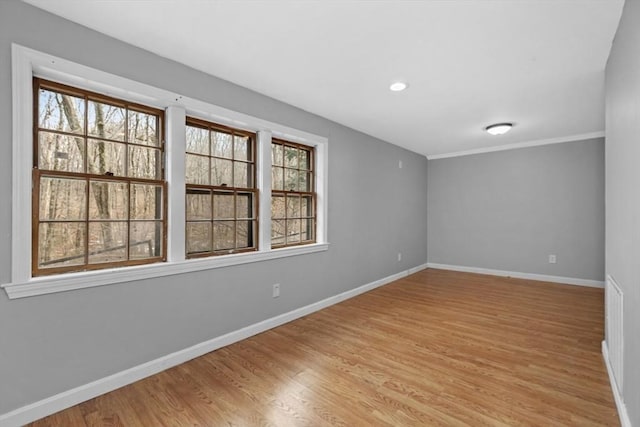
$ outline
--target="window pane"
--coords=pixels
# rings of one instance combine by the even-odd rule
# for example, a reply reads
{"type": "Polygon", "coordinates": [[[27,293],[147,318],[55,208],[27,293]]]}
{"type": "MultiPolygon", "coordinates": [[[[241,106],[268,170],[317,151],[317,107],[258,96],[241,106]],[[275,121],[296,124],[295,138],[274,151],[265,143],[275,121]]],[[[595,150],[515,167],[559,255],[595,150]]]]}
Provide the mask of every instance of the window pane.
{"type": "Polygon", "coordinates": [[[287,243],[296,243],[300,242],[300,231],[301,221],[298,219],[291,220],[287,220],[287,243]]]}
{"type": "MultiPolygon", "coordinates": [[[[46,89],[56,84],[34,79],[37,89],[37,110],[34,119],[37,135],[35,159],[37,163],[35,189],[33,242],[37,253],[32,275],[49,274],[60,271],[41,271],[73,265],[92,266],[122,265],[132,259],[156,258],[162,255],[164,242],[164,186],[159,182],[163,177],[162,111],[135,106],[133,111],[124,106],[125,102],[100,95],[78,90],[82,95],[71,96],[63,94],[67,89],[46,89]]],[[[211,167],[207,164],[205,170],[208,175],[211,167]]]]}
{"type": "Polygon", "coordinates": [[[80,220],[86,220],[86,201],[87,185],[85,179],[73,179],[59,178],[41,177],[40,184],[39,215],[41,220],[61,220],[65,221],[80,220]]]}
{"type": "Polygon", "coordinates": [[[162,251],[163,229],[161,221],[134,221],[130,225],[129,256],[131,260],[163,256],[162,251]]]}
{"type": "Polygon", "coordinates": [[[94,101],[89,101],[88,120],[88,135],[97,137],[121,141],[124,141],[125,131],[125,109],[120,107],[115,106],[94,101]]]}
{"type": "Polygon", "coordinates": [[[90,181],[89,208],[89,219],[127,219],[128,213],[128,183],[118,182],[94,181],[90,181]]]}
{"type": "Polygon", "coordinates": [[[77,223],[62,222],[58,223],[41,223],[39,227],[38,250],[38,262],[39,268],[49,268],[85,264],[84,256],[86,232],[86,223],[77,223]]]}
{"type": "Polygon", "coordinates": [[[151,179],[161,179],[160,160],[161,150],[153,148],[148,148],[137,146],[129,146],[129,171],[128,176],[131,177],[151,179]]]}
{"type": "Polygon", "coordinates": [[[190,153],[194,153],[206,155],[210,155],[209,140],[209,130],[201,128],[192,126],[186,126],[186,151],[190,153]]]}
{"type": "Polygon", "coordinates": [[[186,228],[186,248],[187,254],[191,254],[207,252],[212,252],[212,224],[209,222],[188,222],[186,228]]]}
{"type": "Polygon", "coordinates": [[[194,184],[209,185],[210,172],[209,163],[209,157],[200,156],[198,155],[186,154],[186,178],[185,176],[186,183],[194,184]]]}
{"type": "Polygon", "coordinates": [[[301,222],[301,241],[310,241],[314,240],[314,220],[312,219],[302,219],[301,222]]]}
{"type": "Polygon", "coordinates": [[[214,193],[214,219],[235,219],[234,206],[234,197],[233,193],[214,193]]]}
{"type": "Polygon", "coordinates": [[[283,184],[283,169],[279,167],[272,167],[272,189],[275,190],[282,190],[284,189],[283,184]]]}
{"type": "Polygon", "coordinates": [[[84,139],[80,137],[72,137],[65,135],[41,131],[39,134],[39,156],[38,165],[41,170],[52,170],[84,173],[84,160],[83,156],[84,148],[84,139]]]}
{"type": "Polygon", "coordinates": [[[300,155],[299,159],[300,165],[299,163],[299,168],[305,170],[311,170],[311,158],[310,153],[309,151],[304,149],[300,149],[299,154],[300,155]]]}
{"type": "Polygon", "coordinates": [[[250,181],[249,168],[247,163],[239,162],[234,162],[234,187],[246,188],[253,187],[250,181]]]}
{"type": "Polygon", "coordinates": [[[285,197],[277,195],[272,195],[271,204],[271,218],[286,218],[285,205],[285,197]]]}
{"type": "Polygon", "coordinates": [[[146,145],[155,146],[159,146],[159,141],[157,129],[157,116],[129,110],[128,115],[128,141],[132,143],[146,145]]]}
{"type": "Polygon", "coordinates": [[[88,167],[87,172],[92,174],[105,175],[126,176],[125,163],[125,144],[113,142],[94,140],[88,140],[88,152],[87,157],[88,167]]]}
{"type": "Polygon", "coordinates": [[[313,211],[314,207],[313,198],[312,196],[303,196],[301,199],[301,204],[300,208],[301,216],[304,217],[310,217],[314,216],[314,212],[313,211]]]}
{"type": "Polygon", "coordinates": [[[298,191],[299,186],[298,185],[298,172],[297,170],[289,169],[285,169],[285,186],[284,190],[287,191],[298,191]]]}
{"type": "Polygon", "coordinates": [[[298,168],[298,148],[294,147],[285,146],[285,155],[284,159],[286,168],[287,167],[294,168],[298,168]]]}
{"type": "Polygon", "coordinates": [[[162,219],[162,194],[163,190],[162,186],[150,184],[131,184],[131,204],[130,219],[162,219]]]}
{"type": "Polygon", "coordinates": [[[287,218],[296,218],[300,217],[300,197],[298,196],[287,195],[286,199],[287,207],[287,218]]]}
{"type": "Polygon", "coordinates": [[[235,221],[214,221],[214,250],[234,249],[235,245],[235,221]]]}
{"type": "Polygon", "coordinates": [[[271,178],[272,182],[271,209],[272,227],[271,231],[272,243],[273,247],[315,242],[315,200],[313,195],[314,187],[314,166],[313,162],[314,148],[300,145],[293,142],[285,142],[281,144],[274,141],[271,148],[272,162],[271,178]]]}
{"type": "Polygon", "coordinates": [[[232,158],[232,152],[233,148],[232,144],[232,135],[227,133],[212,131],[212,150],[211,155],[218,157],[232,158]]]}
{"type": "Polygon", "coordinates": [[[250,139],[245,136],[240,136],[236,135],[234,138],[234,159],[239,160],[251,160],[250,139]]]}
{"type": "Polygon", "coordinates": [[[250,193],[240,193],[236,195],[236,218],[240,219],[243,218],[249,219],[254,218],[253,209],[253,202],[252,204],[253,195],[250,193]]]}
{"type": "Polygon", "coordinates": [[[212,160],[212,181],[211,185],[218,186],[232,186],[232,166],[233,162],[229,160],[226,160],[214,158],[212,160]]]}
{"type": "Polygon", "coordinates": [[[285,245],[285,220],[272,220],[271,238],[271,242],[273,246],[278,245],[285,245]]]}
{"type": "Polygon", "coordinates": [[[84,126],[85,104],[84,99],[51,91],[42,88],[39,93],[39,127],[66,132],[78,133],[80,134],[84,133],[84,126]]]}
{"type": "MultiPolygon", "coordinates": [[[[212,212],[205,210],[206,196],[193,194],[191,189],[187,189],[187,224],[192,230],[187,233],[195,233],[197,229],[203,229],[205,225],[188,225],[196,219],[206,220],[212,217],[214,222],[210,224],[213,247],[204,249],[203,244],[187,242],[187,253],[233,250],[238,246],[243,247],[254,247],[254,233],[256,212],[254,194],[246,191],[235,193],[234,188],[251,188],[255,185],[253,158],[253,138],[241,135],[234,135],[230,132],[198,129],[197,126],[187,126],[187,163],[190,157],[196,159],[195,153],[209,156],[209,181],[199,183],[210,187],[213,193],[212,212]],[[228,189],[220,188],[216,189],[211,187],[230,187],[228,189]],[[207,147],[207,137],[209,142],[207,147]]],[[[204,162],[200,160],[193,160],[194,168],[204,169],[204,162]],[[194,165],[197,161],[201,165],[194,165]]],[[[194,171],[191,182],[196,181],[197,177],[194,171]]],[[[187,183],[190,175],[189,167],[187,167],[187,183]]]]}
{"type": "Polygon", "coordinates": [[[312,186],[311,181],[312,177],[311,173],[301,171],[300,173],[299,171],[299,191],[303,191],[308,192],[312,191],[312,186]]]}
{"type": "Polygon", "coordinates": [[[100,222],[93,222],[89,223],[89,263],[99,263],[125,261],[127,258],[127,222],[110,222],[102,221],[100,222]]]}
{"type": "Polygon", "coordinates": [[[249,248],[254,246],[253,242],[254,240],[253,236],[254,230],[254,221],[237,221],[236,226],[237,248],[249,248]]]}
{"type": "Polygon", "coordinates": [[[212,219],[212,202],[211,193],[209,190],[193,189],[187,189],[186,200],[186,217],[187,221],[212,219]]]}
{"type": "Polygon", "coordinates": [[[278,144],[272,144],[272,165],[275,166],[283,166],[283,156],[284,150],[282,145],[278,144]]]}

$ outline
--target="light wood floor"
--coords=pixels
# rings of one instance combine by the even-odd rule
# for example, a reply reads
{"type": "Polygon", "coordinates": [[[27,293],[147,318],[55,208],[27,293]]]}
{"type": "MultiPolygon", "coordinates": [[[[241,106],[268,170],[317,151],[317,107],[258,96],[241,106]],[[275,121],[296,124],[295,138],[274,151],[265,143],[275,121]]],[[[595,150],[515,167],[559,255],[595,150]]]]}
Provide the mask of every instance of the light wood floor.
{"type": "Polygon", "coordinates": [[[603,290],[429,269],[329,308],[206,355],[179,366],[38,421],[33,426],[357,426],[469,425],[474,426],[580,426],[619,425],[618,419],[600,349],[603,332],[603,290]]]}

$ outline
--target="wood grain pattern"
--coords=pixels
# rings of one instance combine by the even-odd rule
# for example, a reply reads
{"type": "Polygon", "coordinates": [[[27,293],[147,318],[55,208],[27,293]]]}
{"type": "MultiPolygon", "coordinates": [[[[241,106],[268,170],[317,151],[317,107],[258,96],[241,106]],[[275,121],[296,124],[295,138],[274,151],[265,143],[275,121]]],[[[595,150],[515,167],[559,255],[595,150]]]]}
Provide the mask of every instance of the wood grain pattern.
{"type": "Polygon", "coordinates": [[[619,426],[619,422],[600,348],[603,332],[603,290],[474,274],[428,269],[383,287],[227,347],[35,422],[32,426],[456,426],[619,426]]]}

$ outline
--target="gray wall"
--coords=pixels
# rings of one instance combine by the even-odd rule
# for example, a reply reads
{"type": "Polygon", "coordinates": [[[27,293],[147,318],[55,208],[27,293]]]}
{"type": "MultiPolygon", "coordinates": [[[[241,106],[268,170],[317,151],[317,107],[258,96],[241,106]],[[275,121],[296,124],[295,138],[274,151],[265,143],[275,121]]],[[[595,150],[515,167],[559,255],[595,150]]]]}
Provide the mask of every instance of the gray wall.
{"type": "Polygon", "coordinates": [[[602,281],[604,276],[604,141],[600,139],[433,160],[428,161],[428,262],[602,281]],[[557,264],[548,263],[548,254],[557,254],[557,264]]]}
{"type": "Polygon", "coordinates": [[[164,278],[126,283],[10,301],[0,291],[0,414],[240,328],[424,263],[426,259],[426,197],[425,190],[427,160],[423,157],[303,111],[123,43],[14,0],[0,2],[0,193],[6,202],[0,204],[0,283],[10,282],[11,192],[11,41],[16,43],[119,75],[329,138],[329,235],[330,249],[326,252],[164,278]],[[271,284],[281,282],[281,298],[271,299],[271,284]],[[402,262],[397,261],[397,251],[403,252],[402,262]],[[398,160],[403,160],[404,168],[398,170],[398,160]]]}
{"type": "Polygon", "coordinates": [[[626,0],[620,24],[606,68],[606,231],[606,273],[612,276],[621,287],[624,294],[624,365],[623,396],[632,424],[640,427],[640,331],[640,202],[640,1],[626,0]]]}

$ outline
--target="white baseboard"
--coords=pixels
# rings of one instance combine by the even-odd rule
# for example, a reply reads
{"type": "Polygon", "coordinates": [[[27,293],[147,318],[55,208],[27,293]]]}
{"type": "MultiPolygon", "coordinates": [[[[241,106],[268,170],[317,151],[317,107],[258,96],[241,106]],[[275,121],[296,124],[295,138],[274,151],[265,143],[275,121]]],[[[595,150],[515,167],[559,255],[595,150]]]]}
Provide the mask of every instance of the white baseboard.
{"type": "Polygon", "coordinates": [[[557,283],[589,287],[604,288],[604,281],[600,281],[566,277],[517,272],[490,269],[475,267],[460,266],[434,263],[427,263],[427,268],[439,269],[474,273],[524,279],[557,283]]]}
{"type": "Polygon", "coordinates": [[[608,348],[606,341],[602,340],[602,351],[603,357],[610,381],[611,388],[613,393],[618,413],[620,419],[621,427],[632,427],[632,425],[628,414],[622,397],[620,394],[615,378],[613,374],[613,370],[610,362],[608,348]]]}
{"type": "Polygon", "coordinates": [[[419,266],[403,271],[311,304],[209,340],[117,373],[25,406],[4,414],[0,415],[0,427],[6,427],[21,426],[137,381],[215,350],[281,325],[369,291],[427,268],[427,263],[419,266]]]}

